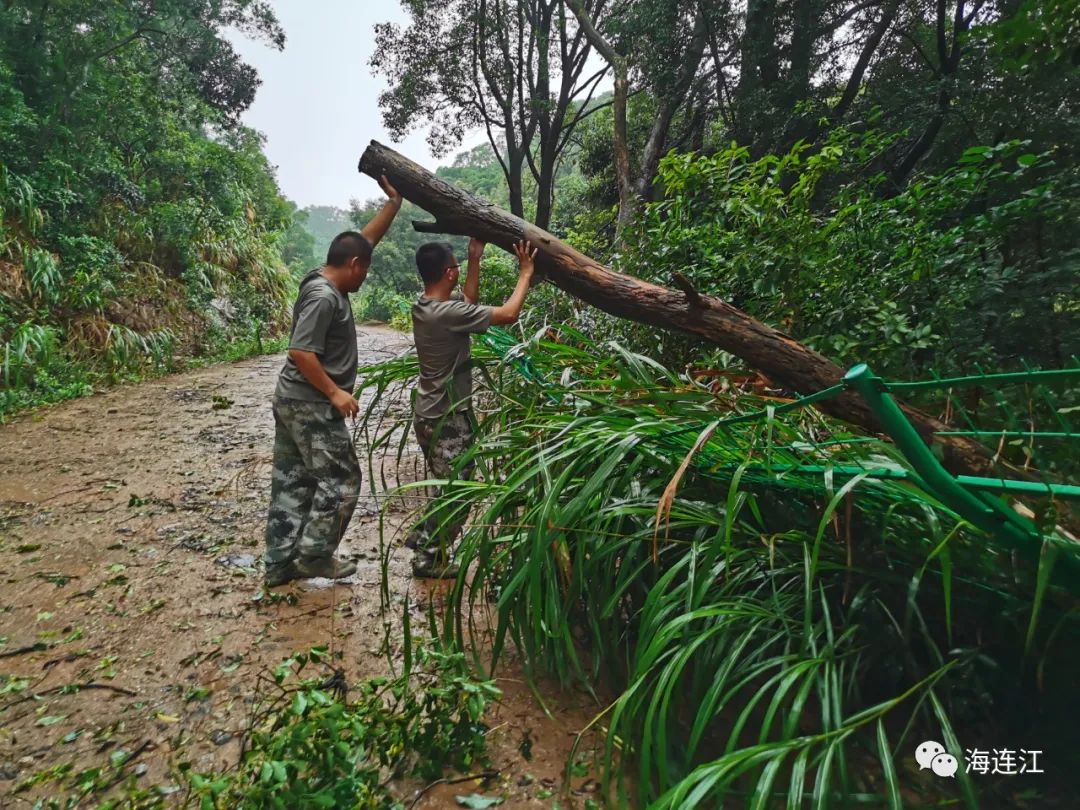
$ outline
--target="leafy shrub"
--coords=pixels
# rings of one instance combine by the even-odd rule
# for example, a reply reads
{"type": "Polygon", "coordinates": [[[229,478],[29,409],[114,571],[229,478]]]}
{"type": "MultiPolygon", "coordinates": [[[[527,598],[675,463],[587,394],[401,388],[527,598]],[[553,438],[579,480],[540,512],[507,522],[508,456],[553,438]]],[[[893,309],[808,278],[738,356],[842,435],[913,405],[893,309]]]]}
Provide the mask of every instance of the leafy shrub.
{"type": "MultiPolygon", "coordinates": [[[[1025,152],[1021,142],[968,149],[955,166],[937,175],[917,177],[897,194],[873,168],[892,140],[872,131],[856,135],[837,130],[817,149],[800,142],[788,154],[752,159],[747,149],[733,145],[711,156],[673,153],[663,160],[659,176],[667,197],[649,206],[621,258],[624,268],[661,283],[670,283],[669,272],[677,269],[702,292],[719,296],[847,364],[865,360],[887,375],[912,376],[932,367],[950,373],[990,361],[999,368],[1018,366],[1022,360],[1058,367],[1080,348],[1080,304],[1076,295],[1077,251],[1064,249],[1069,238],[1063,224],[1076,219],[1077,181],[1065,172],[1050,173],[1047,159],[1025,152]]],[[[688,343],[662,335],[659,348],[673,363],[689,359],[688,343]]],[[[631,328],[634,340],[654,338],[631,328]]]]}
{"type": "MultiPolygon", "coordinates": [[[[388,287],[366,283],[358,294],[352,298],[354,316],[357,321],[373,320],[390,323],[394,328],[401,329],[409,315],[413,299],[399,293],[388,287]]],[[[406,328],[411,328],[411,321],[406,328]]]]}
{"type": "Polygon", "coordinates": [[[406,658],[406,670],[398,677],[369,679],[357,685],[355,698],[346,702],[342,673],[326,668],[322,676],[301,676],[310,665],[329,661],[322,648],[293,656],[273,671],[274,688],[257,699],[239,767],[223,773],[187,773],[202,808],[350,808],[381,810],[398,806],[387,787],[388,780],[408,774],[435,780],[448,766],[468,771],[482,758],[484,749],[483,710],[499,693],[490,681],[477,681],[466,675],[463,657],[419,645],[413,658],[406,658]]]}
{"type": "Polygon", "coordinates": [[[58,237],[57,243],[63,275],[62,304],[71,310],[101,312],[117,294],[117,283],[122,272],[123,257],[114,245],[100,238],[88,235],[65,236],[58,237]]]}
{"type": "MultiPolygon", "coordinates": [[[[450,521],[468,513],[470,526],[454,554],[464,570],[444,602],[444,639],[468,645],[473,631],[467,617],[481,604],[495,603],[494,658],[512,643],[530,671],[615,695],[604,715],[607,778],[638,790],[642,807],[679,808],[738,805],[839,807],[857,801],[895,808],[963,802],[967,807],[1008,805],[1018,791],[1032,789],[1050,806],[1072,794],[1069,773],[975,779],[961,770],[954,781],[902,769],[919,741],[936,738],[956,755],[1006,739],[1074,759],[1072,718],[1080,707],[1073,682],[1080,639],[1075,580],[1064,575],[1049,586],[1053,554],[1036,563],[1014,557],[1008,544],[976,531],[928,491],[879,472],[907,473],[907,462],[889,443],[850,432],[810,408],[780,413],[776,398],[747,392],[745,376],[706,367],[680,374],[612,341],[596,342],[564,327],[518,345],[498,331],[475,349],[474,360],[484,368],[477,438],[464,460],[476,464],[476,479],[447,485],[427,510],[450,521]]],[[[363,371],[362,388],[393,399],[417,371],[413,358],[399,358],[363,371]]],[[[387,452],[404,424],[368,424],[370,453],[387,452]]]]}
{"type": "Polygon", "coordinates": [[[21,259],[31,295],[48,305],[57,303],[61,294],[62,278],[58,263],[54,257],[46,251],[38,248],[25,248],[22,253],[21,259]]]}
{"type": "Polygon", "coordinates": [[[56,357],[59,344],[59,335],[55,328],[29,322],[25,322],[15,327],[9,339],[4,343],[3,366],[3,383],[6,388],[17,388],[32,381],[35,372],[48,368],[56,357]]]}

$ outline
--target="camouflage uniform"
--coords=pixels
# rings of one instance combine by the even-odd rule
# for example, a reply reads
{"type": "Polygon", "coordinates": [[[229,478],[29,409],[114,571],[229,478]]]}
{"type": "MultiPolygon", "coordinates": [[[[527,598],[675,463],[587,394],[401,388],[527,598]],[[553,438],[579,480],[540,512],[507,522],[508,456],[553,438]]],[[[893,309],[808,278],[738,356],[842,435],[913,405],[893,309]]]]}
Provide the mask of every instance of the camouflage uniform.
{"type": "MultiPolygon", "coordinates": [[[[417,439],[426,459],[429,474],[432,478],[469,480],[472,476],[475,465],[471,459],[455,471],[455,463],[470,447],[473,437],[473,416],[471,411],[457,411],[438,419],[430,419],[418,416],[413,420],[417,439]]],[[[427,517],[413,528],[406,542],[407,546],[445,559],[450,547],[460,533],[467,516],[464,512],[448,517],[455,509],[450,507],[427,517]]],[[[439,496],[442,488],[437,488],[434,494],[435,499],[439,496]]]]}
{"type": "Polygon", "coordinates": [[[361,479],[361,472],[345,420],[330,403],[276,397],[272,403],[276,426],[270,505],[266,533],[266,563],[268,568],[285,564],[299,556],[306,559],[325,559],[333,555],[349,523],[357,503],[361,479]]]}

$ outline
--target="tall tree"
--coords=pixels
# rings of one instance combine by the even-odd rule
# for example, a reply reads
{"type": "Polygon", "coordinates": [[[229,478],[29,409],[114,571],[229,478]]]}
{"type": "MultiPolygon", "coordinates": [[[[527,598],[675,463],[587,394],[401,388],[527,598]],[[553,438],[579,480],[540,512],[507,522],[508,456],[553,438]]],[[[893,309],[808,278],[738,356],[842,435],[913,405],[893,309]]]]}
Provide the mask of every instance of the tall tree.
{"type": "Polygon", "coordinates": [[[221,114],[223,123],[236,124],[239,114],[252,104],[259,80],[254,69],[241,60],[222,30],[231,26],[280,50],[285,44],[285,34],[266,0],[128,0],[104,4],[90,0],[63,0],[54,3],[13,0],[4,4],[0,27],[9,57],[15,66],[20,88],[32,104],[51,98],[61,115],[74,109],[73,99],[86,85],[90,70],[142,48],[142,55],[154,55],[140,63],[144,78],[195,91],[204,102],[221,114]]]}
{"type": "MultiPolygon", "coordinates": [[[[394,137],[400,137],[419,124],[430,124],[428,140],[434,153],[441,155],[458,145],[469,130],[482,126],[505,176],[512,212],[525,216],[524,178],[527,171],[536,182],[535,221],[545,227],[550,221],[555,174],[574,128],[597,107],[589,103],[608,69],[587,70],[592,46],[561,0],[416,0],[408,5],[410,21],[406,27],[386,22],[375,26],[377,47],[370,65],[390,81],[390,88],[379,97],[385,123],[394,137]]],[[[607,0],[587,0],[590,13],[603,17],[607,0]]]]}
{"type": "MultiPolygon", "coordinates": [[[[624,7],[618,17],[609,16],[608,22],[614,36],[610,39],[599,31],[583,0],[566,0],[590,42],[612,67],[615,76],[614,99],[614,147],[616,174],[620,201],[616,238],[633,219],[642,201],[651,197],[652,184],[662,155],[670,148],[669,134],[677,112],[682,108],[698,75],[706,45],[708,30],[706,4],[679,0],[649,0],[624,7]],[[636,162],[631,159],[627,135],[627,108],[631,71],[638,75],[641,88],[650,91],[657,100],[655,116],[646,141],[636,162]],[[643,39],[652,43],[650,48],[636,47],[643,39]]],[[[698,118],[695,122],[700,127],[704,119],[698,118]]]]}

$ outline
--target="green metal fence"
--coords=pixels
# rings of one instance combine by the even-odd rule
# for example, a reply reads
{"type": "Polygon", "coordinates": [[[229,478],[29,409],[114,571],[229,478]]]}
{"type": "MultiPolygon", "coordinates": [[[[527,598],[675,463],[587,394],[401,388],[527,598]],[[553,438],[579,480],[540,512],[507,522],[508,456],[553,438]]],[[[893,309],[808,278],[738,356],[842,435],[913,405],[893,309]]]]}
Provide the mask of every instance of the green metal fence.
{"type": "MultiPolygon", "coordinates": [[[[1047,383],[1080,384],[1080,368],[979,375],[909,383],[886,382],[875,375],[864,363],[849,369],[843,383],[861,395],[910,464],[919,485],[935,495],[971,524],[999,538],[1024,556],[1037,557],[1046,541],[1065,547],[1069,553],[1067,565],[1074,565],[1080,548],[1061,525],[1041,526],[1011,499],[1035,496],[1053,500],[1080,498],[1080,486],[1050,481],[1036,464],[1038,443],[1044,440],[1080,440],[1080,433],[1074,432],[1067,416],[1068,409],[1059,406],[1047,383]],[[996,478],[953,475],[948,472],[906,417],[893,396],[893,392],[920,392],[941,391],[953,421],[958,417],[970,426],[967,430],[941,431],[940,435],[956,435],[983,440],[996,440],[997,448],[987,447],[993,461],[998,461],[1002,473],[996,478]],[[1012,425],[1019,421],[1016,402],[1033,399],[1045,407],[1039,408],[1040,416],[1053,415],[1064,431],[1018,430],[1005,427],[997,431],[977,428],[972,413],[956,401],[955,390],[977,386],[985,389],[1012,425]],[[1018,442],[1026,449],[1024,465],[1010,465],[1002,456],[1005,442],[1018,442]],[[1024,397],[1007,397],[1000,389],[1007,385],[1026,387],[1027,391],[1024,397]]],[[[1034,422],[1036,409],[1032,406],[1027,419],[1034,422]]]]}
{"type": "MultiPolygon", "coordinates": [[[[861,495],[893,503],[911,499],[915,487],[1020,556],[1031,559],[1050,553],[1062,561],[1072,583],[1080,585],[1080,545],[1069,526],[1077,525],[1069,506],[1080,497],[1080,432],[1073,426],[1073,417],[1080,419],[1080,361],[1072,357],[1070,368],[970,375],[910,382],[885,381],[864,364],[853,366],[838,385],[809,395],[716,419],[708,397],[703,398],[702,420],[679,425],[661,434],[659,452],[694,454],[694,468],[701,474],[729,478],[736,472],[742,479],[806,490],[830,489],[858,476],[861,495]],[[985,446],[994,476],[953,475],[944,467],[933,446],[924,441],[900,408],[894,394],[929,412],[950,428],[940,435],[968,437],[985,446]],[[851,389],[864,398],[892,443],[885,446],[875,438],[848,432],[810,407],[851,389]],[[798,430],[790,430],[780,416],[800,419],[798,430]],[[806,435],[814,435],[819,421],[821,439],[807,442],[806,435]],[[762,459],[747,465],[747,456],[762,459]],[[708,430],[708,440],[697,441],[708,430]],[[865,444],[876,450],[867,455],[865,444]]],[[[556,399],[566,395],[566,386],[546,380],[530,360],[529,351],[504,330],[492,330],[482,339],[490,350],[556,399]]]]}

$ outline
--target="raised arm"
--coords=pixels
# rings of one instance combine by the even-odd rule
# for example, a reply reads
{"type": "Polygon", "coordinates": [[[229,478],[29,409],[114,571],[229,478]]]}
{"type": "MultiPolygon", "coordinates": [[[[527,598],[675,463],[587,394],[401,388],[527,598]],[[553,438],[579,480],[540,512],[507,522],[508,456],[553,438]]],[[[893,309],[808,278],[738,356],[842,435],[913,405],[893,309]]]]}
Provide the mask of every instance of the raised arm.
{"type": "Polygon", "coordinates": [[[376,245],[386,233],[402,204],[402,196],[390,183],[384,174],[379,178],[379,184],[389,199],[371,221],[361,229],[361,233],[371,242],[372,246],[376,245]]]}
{"type": "Polygon", "coordinates": [[[479,303],[479,266],[485,247],[485,243],[475,238],[471,238],[468,245],[468,255],[467,274],[463,290],[463,296],[468,303],[475,304],[479,303]]]}
{"type": "Polygon", "coordinates": [[[520,273],[514,291],[504,304],[492,310],[491,325],[503,325],[515,323],[518,318],[530,287],[531,280],[534,270],[534,258],[537,251],[526,240],[516,243],[514,251],[518,258],[520,273]]]}

